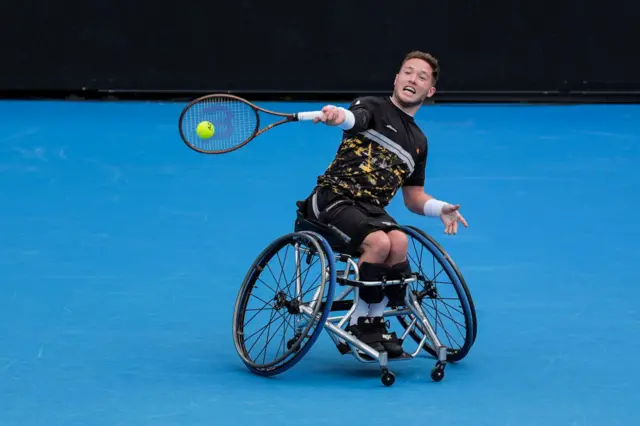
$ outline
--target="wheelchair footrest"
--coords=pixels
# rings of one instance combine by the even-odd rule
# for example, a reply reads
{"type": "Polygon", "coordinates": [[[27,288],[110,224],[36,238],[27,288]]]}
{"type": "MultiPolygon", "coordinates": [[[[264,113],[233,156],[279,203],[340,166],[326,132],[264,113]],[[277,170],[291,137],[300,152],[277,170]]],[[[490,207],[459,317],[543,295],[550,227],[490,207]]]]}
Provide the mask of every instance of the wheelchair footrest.
{"type": "Polygon", "coordinates": [[[413,357],[412,355],[406,352],[403,352],[403,354],[399,356],[395,357],[391,357],[390,356],[389,361],[396,361],[412,359],[413,357]]]}
{"type": "MultiPolygon", "coordinates": [[[[351,354],[352,352],[351,348],[346,343],[342,342],[337,345],[338,350],[342,355],[351,354]]],[[[403,354],[399,356],[395,357],[389,357],[388,360],[390,361],[405,360],[413,358],[413,356],[407,352],[403,352],[403,354]]],[[[364,359],[370,361],[374,361],[374,359],[368,355],[362,352],[358,351],[358,355],[364,359]]]]}

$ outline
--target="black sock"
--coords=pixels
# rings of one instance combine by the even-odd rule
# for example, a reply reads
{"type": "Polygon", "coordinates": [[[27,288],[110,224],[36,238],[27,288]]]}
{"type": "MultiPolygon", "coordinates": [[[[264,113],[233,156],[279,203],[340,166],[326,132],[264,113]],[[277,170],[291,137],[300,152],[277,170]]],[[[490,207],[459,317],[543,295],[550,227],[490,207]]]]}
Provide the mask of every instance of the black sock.
{"type": "MultiPolygon", "coordinates": [[[[406,290],[406,283],[401,285],[390,285],[385,288],[384,293],[389,298],[389,304],[393,307],[402,306],[404,303],[404,298],[406,290]]],[[[405,261],[395,264],[390,268],[390,280],[399,280],[409,278],[412,274],[410,263],[406,260],[405,261]]]]}
{"type": "MultiPolygon", "coordinates": [[[[389,267],[383,264],[376,264],[364,262],[359,267],[359,281],[365,281],[376,282],[388,279],[390,272],[389,267]]],[[[378,303],[383,300],[384,296],[381,286],[373,286],[371,287],[364,287],[359,289],[359,297],[366,302],[370,304],[373,303],[378,303]]]]}
{"type": "Polygon", "coordinates": [[[398,280],[404,278],[408,278],[412,272],[410,264],[407,259],[406,261],[400,262],[395,264],[389,268],[389,279],[394,280],[398,280]]]}

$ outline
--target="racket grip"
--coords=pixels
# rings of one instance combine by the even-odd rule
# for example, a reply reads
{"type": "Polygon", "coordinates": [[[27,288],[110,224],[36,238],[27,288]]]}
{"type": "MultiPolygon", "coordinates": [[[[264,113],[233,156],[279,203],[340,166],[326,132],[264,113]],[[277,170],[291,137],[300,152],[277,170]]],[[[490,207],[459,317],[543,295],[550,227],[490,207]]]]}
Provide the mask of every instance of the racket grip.
{"type": "Polygon", "coordinates": [[[323,112],[321,111],[309,111],[307,112],[300,112],[296,114],[296,117],[298,121],[309,121],[314,119],[314,118],[322,116],[323,112]]]}

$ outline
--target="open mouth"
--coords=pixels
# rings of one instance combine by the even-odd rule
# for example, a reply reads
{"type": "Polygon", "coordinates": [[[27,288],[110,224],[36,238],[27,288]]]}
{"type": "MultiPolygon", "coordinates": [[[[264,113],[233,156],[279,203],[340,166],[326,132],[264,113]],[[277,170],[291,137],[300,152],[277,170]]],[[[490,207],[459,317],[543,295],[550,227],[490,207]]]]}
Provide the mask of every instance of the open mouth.
{"type": "Polygon", "coordinates": [[[414,88],[410,87],[404,87],[403,90],[403,92],[412,93],[410,94],[415,94],[416,92],[414,88]]]}

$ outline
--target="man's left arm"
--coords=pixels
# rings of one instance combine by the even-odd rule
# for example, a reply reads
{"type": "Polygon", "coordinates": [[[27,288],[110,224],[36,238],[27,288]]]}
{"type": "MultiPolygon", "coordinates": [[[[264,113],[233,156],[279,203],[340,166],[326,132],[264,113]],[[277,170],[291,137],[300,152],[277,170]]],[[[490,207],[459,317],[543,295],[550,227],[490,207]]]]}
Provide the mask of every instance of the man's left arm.
{"type": "Polygon", "coordinates": [[[434,200],[436,198],[424,192],[424,186],[408,185],[402,186],[402,191],[404,203],[408,210],[413,213],[421,215],[425,215],[425,207],[426,203],[430,200],[434,200]]]}
{"type": "Polygon", "coordinates": [[[421,215],[425,215],[425,207],[427,202],[436,199],[432,196],[425,193],[424,188],[427,154],[425,149],[422,154],[417,160],[413,172],[404,183],[402,188],[404,203],[407,208],[413,213],[421,215]]]}
{"type": "Polygon", "coordinates": [[[458,212],[460,205],[452,205],[448,203],[437,199],[429,194],[425,193],[424,188],[426,160],[426,154],[416,165],[414,172],[405,183],[402,188],[403,197],[405,206],[413,213],[430,217],[440,217],[445,225],[445,234],[457,234],[458,220],[463,226],[468,227],[466,220],[458,212]]]}

